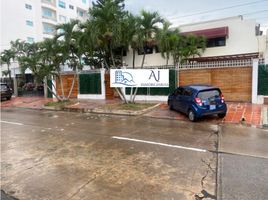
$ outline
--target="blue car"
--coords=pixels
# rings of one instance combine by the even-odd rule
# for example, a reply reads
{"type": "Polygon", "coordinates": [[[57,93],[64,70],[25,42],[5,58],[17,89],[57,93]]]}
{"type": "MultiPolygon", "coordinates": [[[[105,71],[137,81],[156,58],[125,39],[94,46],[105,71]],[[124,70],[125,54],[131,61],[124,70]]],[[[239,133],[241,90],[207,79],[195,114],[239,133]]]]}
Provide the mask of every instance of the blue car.
{"type": "Polygon", "coordinates": [[[217,114],[219,118],[225,118],[227,111],[227,107],[225,102],[224,97],[221,91],[218,87],[214,87],[209,85],[189,85],[187,86],[179,87],[172,93],[168,97],[168,105],[171,110],[175,110],[186,114],[190,121],[195,121],[199,118],[209,115],[213,115],[217,114]]]}

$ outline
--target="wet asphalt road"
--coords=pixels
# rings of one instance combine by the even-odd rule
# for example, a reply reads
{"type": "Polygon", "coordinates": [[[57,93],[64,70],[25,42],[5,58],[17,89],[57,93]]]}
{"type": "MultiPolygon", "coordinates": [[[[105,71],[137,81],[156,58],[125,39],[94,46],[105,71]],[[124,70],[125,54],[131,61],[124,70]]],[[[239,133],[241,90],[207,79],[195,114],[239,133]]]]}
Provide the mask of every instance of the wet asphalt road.
{"type": "MultiPolygon", "coordinates": [[[[266,145],[268,141],[268,132],[254,133],[259,134],[260,138],[244,135],[240,138],[239,132],[247,133],[248,129],[227,127],[222,130],[223,135],[218,137],[218,126],[202,123],[179,122],[174,120],[162,120],[139,117],[127,117],[44,111],[13,109],[2,109],[1,124],[1,188],[7,193],[21,200],[40,199],[157,199],[216,199],[216,194],[221,199],[239,199],[240,191],[244,191],[249,186],[258,188],[255,193],[267,196],[268,181],[266,176],[268,167],[266,145]],[[248,142],[240,152],[237,143],[242,139],[248,142]],[[258,146],[254,146],[254,139],[259,141],[258,146]],[[242,183],[239,188],[231,184],[242,183]],[[223,153],[217,156],[218,147],[223,153]],[[242,170],[233,166],[243,166],[242,170]],[[258,177],[253,180],[248,178],[253,176],[258,177]],[[221,185],[216,186],[216,179],[221,185]],[[256,168],[256,174],[251,170],[256,168]],[[245,164],[250,161],[251,165],[245,164]],[[249,168],[252,174],[248,173],[249,168]]],[[[244,195],[254,200],[259,198],[253,198],[251,191],[244,195]]]]}

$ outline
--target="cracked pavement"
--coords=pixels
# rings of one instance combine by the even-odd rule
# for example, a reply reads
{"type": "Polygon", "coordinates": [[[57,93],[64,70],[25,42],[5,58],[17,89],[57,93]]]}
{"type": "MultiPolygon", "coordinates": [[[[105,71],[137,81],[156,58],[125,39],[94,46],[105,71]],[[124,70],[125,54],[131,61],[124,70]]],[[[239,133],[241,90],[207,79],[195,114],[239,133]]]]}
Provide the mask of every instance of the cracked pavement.
{"type": "MultiPolygon", "coordinates": [[[[173,120],[162,120],[143,117],[127,117],[60,112],[29,110],[8,108],[1,111],[1,187],[4,193],[20,200],[38,199],[42,200],[55,199],[59,200],[116,199],[180,199],[185,200],[216,199],[217,190],[224,191],[224,188],[217,187],[218,171],[218,150],[228,152],[230,143],[225,144],[219,143],[218,126],[212,124],[180,122],[173,120]],[[136,140],[116,140],[114,136],[127,138],[136,140]]],[[[266,155],[258,147],[259,155],[266,155]]]]}

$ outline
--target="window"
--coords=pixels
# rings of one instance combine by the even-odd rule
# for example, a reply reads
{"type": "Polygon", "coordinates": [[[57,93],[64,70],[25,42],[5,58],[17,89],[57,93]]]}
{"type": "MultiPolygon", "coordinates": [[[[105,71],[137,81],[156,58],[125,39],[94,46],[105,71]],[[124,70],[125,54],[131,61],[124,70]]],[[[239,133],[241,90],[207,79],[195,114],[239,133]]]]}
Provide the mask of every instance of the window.
{"type": "Polygon", "coordinates": [[[53,34],[55,32],[55,28],[52,24],[44,23],[43,24],[43,32],[47,34],[53,34]]]}
{"type": "Polygon", "coordinates": [[[203,100],[206,100],[212,98],[216,98],[220,96],[220,91],[216,89],[214,90],[203,91],[199,92],[197,97],[203,100]]]}
{"type": "Polygon", "coordinates": [[[143,55],[145,51],[145,54],[152,54],[153,52],[153,47],[144,46],[143,50],[142,48],[138,49],[138,55],[143,55]]]}
{"type": "Polygon", "coordinates": [[[65,23],[67,22],[67,17],[63,16],[64,15],[59,15],[59,21],[65,23]]]}
{"type": "Polygon", "coordinates": [[[207,45],[208,49],[210,47],[214,47],[225,46],[226,44],[226,38],[224,37],[220,37],[218,38],[212,38],[207,40],[207,45]]]}
{"type": "Polygon", "coordinates": [[[33,26],[33,21],[27,20],[26,21],[26,25],[31,26],[33,26]]]}
{"type": "Polygon", "coordinates": [[[82,0],[82,1],[85,5],[87,3],[86,0],[82,0]]]}
{"type": "Polygon", "coordinates": [[[74,7],[73,5],[69,5],[69,9],[72,9],[73,11],[74,7]]]}
{"type": "Polygon", "coordinates": [[[42,9],[43,17],[48,17],[49,18],[53,17],[53,14],[51,10],[47,9],[42,8],[44,9],[42,9]]]}
{"type": "Polygon", "coordinates": [[[184,89],[183,94],[183,95],[187,96],[191,96],[192,94],[192,90],[190,89],[184,89]]]}
{"type": "Polygon", "coordinates": [[[84,12],[80,10],[78,11],[77,11],[79,16],[82,17],[84,16],[84,12]]]}
{"type": "Polygon", "coordinates": [[[29,4],[25,4],[25,8],[29,10],[32,10],[32,6],[29,4]]]}
{"type": "Polygon", "coordinates": [[[59,0],[58,5],[58,6],[62,8],[66,8],[66,3],[63,1],[59,0]]]}
{"type": "Polygon", "coordinates": [[[27,37],[27,42],[30,43],[34,43],[34,38],[32,37],[27,37]]]}

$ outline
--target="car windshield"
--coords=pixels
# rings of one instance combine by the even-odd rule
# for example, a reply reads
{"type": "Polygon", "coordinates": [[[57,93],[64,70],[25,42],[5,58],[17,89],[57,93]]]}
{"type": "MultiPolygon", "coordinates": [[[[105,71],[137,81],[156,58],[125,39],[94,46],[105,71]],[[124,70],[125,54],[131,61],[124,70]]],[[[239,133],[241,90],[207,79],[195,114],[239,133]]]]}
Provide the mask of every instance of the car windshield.
{"type": "Polygon", "coordinates": [[[7,90],[7,85],[1,84],[0,86],[0,90],[3,91],[7,90]]]}
{"type": "Polygon", "coordinates": [[[220,91],[218,89],[214,89],[212,90],[202,91],[198,93],[197,97],[201,99],[209,99],[213,97],[213,98],[221,96],[220,95],[220,91]]]}

